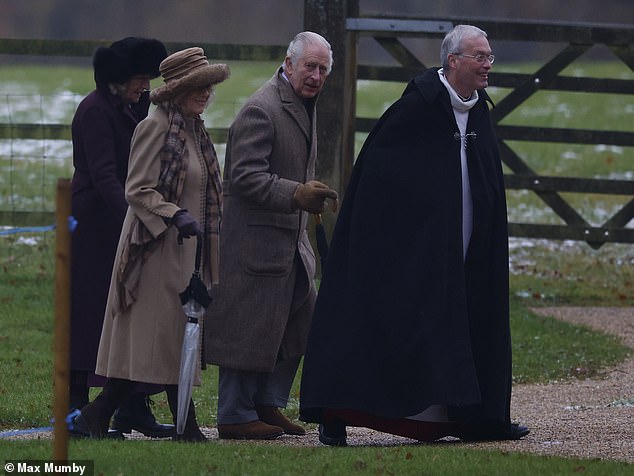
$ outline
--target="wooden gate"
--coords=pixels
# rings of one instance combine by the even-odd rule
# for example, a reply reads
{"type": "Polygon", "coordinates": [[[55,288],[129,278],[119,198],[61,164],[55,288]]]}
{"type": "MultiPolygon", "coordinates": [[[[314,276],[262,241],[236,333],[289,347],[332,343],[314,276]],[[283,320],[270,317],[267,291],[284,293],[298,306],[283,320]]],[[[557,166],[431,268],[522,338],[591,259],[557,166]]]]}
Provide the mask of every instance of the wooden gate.
{"type": "MultiPolygon", "coordinates": [[[[563,224],[509,223],[510,236],[585,241],[595,249],[607,242],[634,243],[634,229],[625,227],[634,217],[634,181],[627,179],[551,176],[546,176],[531,168],[508,143],[515,141],[580,144],[600,144],[624,147],[627,161],[634,167],[633,149],[627,149],[634,146],[634,122],[630,118],[625,131],[503,125],[503,120],[520,108],[539,90],[575,92],[591,94],[603,93],[622,94],[625,100],[632,101],[634,93],[634,79],[574,77],[561,75],[563,70],[597,44],[605,45],[630,71],[634,71],[634,28],[623,25],[563,24],[558,23],[529,21],[515,22],[468,18],[453,18],[429,20],[414,18],[388,19],[384,18],[348,17],[346,21],[346,45],[349,53],[346,59],[346,70],[357,72],[346,76],[343,91],[356,91],[358,79],[405,82],[431,65],[424,65],[404,43],[403,38],[414,37],[440,40],[454,25],[462,23],[473,24],[487,31],[492,43],[506,40],[533,45],[552,43],[565,45],[531,74],[491,72],[489,86],[513,89],[492,109],[492,116],[497,132],[502,161],[512,173],[504,175],[507,190],[531,190],[560,218],[563,224]],[[626,196],[626,202],[600,226],[589,224],[561,193],[617,195],[626,196]],[[356,48],[359,38],[372,37],[399,65],[389,67],[358,64],[356,48]]],[[[345,104],[349,109],[343,112],[344,131],[369,132],[376,119],[355,117],[355,101],[341,99],[340,104],[345,104]]],[[[352,157],[352,139],[343,140],[349,149],[342,151],[342,157],[352,157]]],[[[345,184],[351,167],[349,163],[343,167],[345,184]]]]}

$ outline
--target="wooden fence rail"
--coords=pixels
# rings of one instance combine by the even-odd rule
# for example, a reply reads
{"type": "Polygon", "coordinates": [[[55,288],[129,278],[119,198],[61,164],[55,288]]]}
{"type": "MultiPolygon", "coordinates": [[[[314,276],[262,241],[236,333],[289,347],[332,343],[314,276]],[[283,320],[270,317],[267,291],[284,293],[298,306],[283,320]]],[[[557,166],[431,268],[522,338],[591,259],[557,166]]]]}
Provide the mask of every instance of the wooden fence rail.
{"type": "MultiPolygon", "coordinates": [[[[547,176],[530,167],[511,146],[515,142],[558,143],[608,145],[626,148],[626,160],[633,164],[634,124],[631,120],[624,130],[603,130],[511,125],[501,122],[512,113],[521,109],[530,98],[540,91],[556,91],[589,94],[620,94],[631,100],[634,94],[634,79],[575,77],[563,75],[562,71],[596,45],[603,45],[630,70],[634,72],[634,27],[628,25],[566,24],[538,21],[505,21],[477,18],[445,18],[441,19],[360,17],[356,1],[308,0],[304,4],[311,9],[305,20],[307,27],[335,38],[333,45],[345,45],[335,52],[336,61],[343,59],[343,66],[334,71],[320,108],[320,137],[327,137],[328,141],[320,140],[320,157],[324,157],[329,180],[341,190],[345,188],[354,156],[354,135],[358,132],[369,132],[377,118],[356,117],[356,93],[358,79],[406,82],[427,67],[406,45],[403,38],[441,39],[456,23],[478,24],[495,42],[510,41],[533,45],[544,43],[561,45],[561,49],[530,74],[503,72],[491,72],[489,85],[512,90],[491,110],[503,162],[512,173],[504,176],[508,190],[526,190],[537,195],[562,221],[561,225],[527,223],[510,223],[510,235],[523,237],[582,240],[596,248],[607,242],[634,243],[634,229],[627,227],[634,217],[634,181],[608,178],[547,176]],[[625,196],[627,201],[601,225],[590,225],[561,193],[575,193],[625,196]],[[358,63],[357,46],[360,37],[370,37],[397,62],[399,66],[382,66],[358,63]],[[343,9],[348,17],[341,19],[343,9]]],[[[90,56],[96,47],[108,43],[97,41],[0,39],[0,54],[43,56],[90,56]]],[[[220,60],[273,61],[284,57],[286,46],[197,44],[205,49],[208,57],[220,60]]],[[[0,124],[0,138],[43,139],[70,139],[70,126],[63,124],[0,124]]],[[[42,219],[46,212],[33,214],[10,212],[11,222],[29,224],[42,219]]],[[[211,128],[210,132],[216,143],[225,142],[227,128],[211,128]]],[[[169,52],[192,46],[192,43],[166,43],[169,52]]],[[[0,224],[4,223],[8,215],[0,209],[0,224]]]]}

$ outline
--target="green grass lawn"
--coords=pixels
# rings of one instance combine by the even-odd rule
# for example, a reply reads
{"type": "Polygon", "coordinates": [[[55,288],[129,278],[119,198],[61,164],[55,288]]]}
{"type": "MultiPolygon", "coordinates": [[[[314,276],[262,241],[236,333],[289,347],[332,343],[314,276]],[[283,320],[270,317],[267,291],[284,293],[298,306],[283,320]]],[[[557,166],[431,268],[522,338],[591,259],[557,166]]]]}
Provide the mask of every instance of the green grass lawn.
{"type": "MultiPolygon", "coordinates": [[[[380,447],[333,448],[321,446],[306,448],[292,448],[252,442],[235,442],[219,440],[204,444],[180,444],[169,441],[135,441],[109,442],[84,440],[70,442],[69,459],[93,462],[96,475],[155,475],[159,476],[178,475],[289,475],[390,475],[521,476],[574,474],[616,476],[631,474],[632,465],[608,461],[534,456],[517,452],[504,452],[468,449],[458,443],[399,445],[380,447]]],[[[3,460],[45,460],[51,458],[51,441],[4,441],[0,440],[0,454],[3,460]]]]}
{"type": "MultiPolygon", "coordinates": [[[[178,444],[168,441],[131,441],[117,442],[83,441],[71,443],[70,456],[74,459],[94,461],[96,474],[123,476],[217,475],[282,476],[312,475],[337,476],[365,475],[502,476],[572,475],[611,476],[631,475],[632,465],[614,462],[530,456],[522,453],[502,453],[486,450],[467,450],[459,444],[416,445],[377,447],[333,448],[329,447],[291,448],[248,442],[215,441],[207,444],[178,444]]],[[[11,459],[50,459],[50,442],[0,442],[0,453],[11,459]]]]}
{"type": "MultiPolygon", "coordinates": [[[[72,441],[69,447],[69,458],[95,461],[97,475],[182,475],[205,474],[294,475],[299,473],[336,475],[363,474],[523,475],[571,473],[617,475],[632,472],[632,465],[604,461],[555,458],[469,449],[460,444],[416,445],[338,449],[326,447],[296,448],[215,440],[205,445],[179,444],[169,441],[72,441]]],[[[38,234],[0,236],[0,369],[0,431],[19,428],[49,427],[53,404],[52,351],[54,320],[54,233],[47,232],[38,234]]],[[[630,351],[620,345],[615,338],[580,327],[536,315],[528,310],[523,299],[514,296],[512,300],[512,324],[514,359],[513,371],[515,383],[538,382],[589,377],[623,359],[630,351]],[[580,376],[577,368],[585,368],[580,376]]],[[[215,426],[217,371],[212,365],[203,375],[203,385],[195,389],[194,394],[200,425],[215,426]]],[[[0,459],[49,459],[53,453],[51,441],[11,441],[0,438],[0,459]]],[[[164,394],[155,397],[154,412],[161,422],[171,421],[164,394]]],[[[295,418],[298,410],[299,374],[291,393],[288,415],[295,418]]],[[[586,303],[590,305],[619,305],[619,299],[586,303]]],[[[609,281],[610,273],[606,270],[602,278],[609,281]]],[[[550,290],[556,297],[559,288],[550,290]]]]}

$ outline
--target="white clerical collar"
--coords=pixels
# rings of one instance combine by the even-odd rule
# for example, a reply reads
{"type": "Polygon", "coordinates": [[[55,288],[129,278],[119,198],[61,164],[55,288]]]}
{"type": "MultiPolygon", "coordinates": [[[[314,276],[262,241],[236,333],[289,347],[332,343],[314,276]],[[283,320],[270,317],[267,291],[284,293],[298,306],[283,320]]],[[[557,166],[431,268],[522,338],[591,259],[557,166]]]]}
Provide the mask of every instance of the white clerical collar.
{"type": "Polygon", "coordinates": [[[453,108],[460,112],[466,112],[472,108],[477,102],[479,98],[477,90],[474,91],[471,96],[468,100],[464,100],[451,85],[447,80],[445,76],[442,68],[438,70],[438,74],[441,81],[445,86],[449,93],[450,98],[451,102],[453,108]]]}

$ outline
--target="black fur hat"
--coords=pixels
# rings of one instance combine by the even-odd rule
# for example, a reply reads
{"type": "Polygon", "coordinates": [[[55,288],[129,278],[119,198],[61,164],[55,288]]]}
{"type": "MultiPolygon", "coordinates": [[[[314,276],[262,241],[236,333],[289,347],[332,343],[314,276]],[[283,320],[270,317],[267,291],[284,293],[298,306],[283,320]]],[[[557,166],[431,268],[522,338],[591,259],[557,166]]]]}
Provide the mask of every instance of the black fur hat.
{"type": "Polygon", "coordinates": [[[153,78],[160,76],[159,63],[168,56],[165,47],[159,40],[134,37],[127,37],[113,43],[108,47],[101,47],[96,50],[93,57],[93,63],[95,83],[104,85],[111,83],[122,84],[135,75],[148,75],[153,78]]]}

